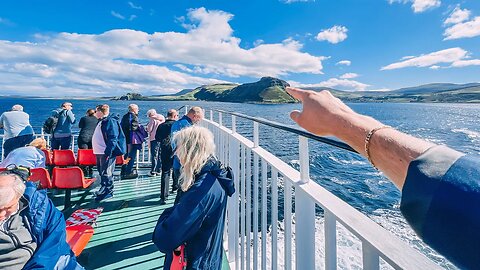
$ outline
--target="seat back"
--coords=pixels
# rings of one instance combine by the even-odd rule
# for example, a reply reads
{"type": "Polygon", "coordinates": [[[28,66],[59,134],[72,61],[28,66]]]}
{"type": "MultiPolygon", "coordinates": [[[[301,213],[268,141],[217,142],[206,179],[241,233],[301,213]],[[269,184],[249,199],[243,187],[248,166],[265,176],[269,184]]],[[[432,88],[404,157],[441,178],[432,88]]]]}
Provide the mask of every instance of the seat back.
{"type": "Polygon", "coordinates": [[[84,188],[88,187],[87,182],[88,182],[84,177],[82,169],[78,167],[72,167],[64,168],[55,167],[53,170],[53,183],[56,188],[63,189],[73,189],[84,188]]]}
{"type": "Polygon", "coordinates": [[[116,165],[120,166],[124,164],[125,159],[124,159],[123,155],[119,155],[121,156],[117,156],[116,159],[115,165],[116,165]]]}
{"type": "Polygon", "coordinates": [[[54,150],[53,153],[53,164],[56,166],[75,166],[76,164],[75,156],[73,151],[71,150],[54,150]]]}
{"type": "Polygon", "coordinates": [[[77,161],[78,165],[87,166],[92,166],[96,165],[96,157],[93,152],[93,149],[78,149],[77,156],[77,161]]]}
{"type": "Polygon", "coordinates": [[[53,188],[53,184],[49,173],[45,168],[34,168],[30,170],[31,174],[31,175],[28,180],[34,182],[40,181],[40,188],[45,188],[49,189],[53,188]]]}
{"type": "Polygon", "coordinates": [[[44,153],[45,157],[45,165],[50,166],[48,165],[53,165],[52,158],[52,152],[48,150],[44,149],[40,150],[44,153]]]}

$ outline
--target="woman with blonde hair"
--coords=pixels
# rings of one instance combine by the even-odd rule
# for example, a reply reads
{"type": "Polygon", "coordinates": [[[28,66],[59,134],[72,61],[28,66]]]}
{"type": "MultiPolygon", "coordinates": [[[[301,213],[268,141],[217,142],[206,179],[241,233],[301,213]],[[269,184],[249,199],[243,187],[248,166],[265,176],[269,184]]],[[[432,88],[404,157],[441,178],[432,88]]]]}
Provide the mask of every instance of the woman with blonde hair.
{"type": "Polygon", "coordinates": [[[47,148],[47,143],[45,139],[41,138],[36,138],[26,146],[18,148],[9,153],[7,157],[0,164],[1,169],[11,164],[14,164],[18,166],[22,166],[30,168],[39,168],[37,167],[45,168],[45,156],[42,150],[47,148]]]}
{"type": "Polygon", "coordinates": [[[222,168],[220,162],[214,157],[215,147],[213,135],[207,128],[192,126],[181,130],[174,135],[173,139],[176,146],[175,152],[182,166],[180,178],[180,185],[182,192],[177,199],[178,203],[163,212],[158,221],[153,236],[153,241],[161,252],[166,254],[164,270],[170,269],[174,250],[185,243],[187,269],[221,269],[222,257],[222,248],[224,224],[227,197],[232,195],[235,191],[232,177],[228,170],[222,168]]]}

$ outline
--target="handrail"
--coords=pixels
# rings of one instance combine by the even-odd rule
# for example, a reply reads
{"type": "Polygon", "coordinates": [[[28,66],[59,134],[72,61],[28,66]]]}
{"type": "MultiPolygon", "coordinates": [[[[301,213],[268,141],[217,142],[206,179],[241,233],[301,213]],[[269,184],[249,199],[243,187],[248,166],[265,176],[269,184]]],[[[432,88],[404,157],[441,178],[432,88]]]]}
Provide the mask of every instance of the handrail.
{"type": "Polygon", "coordinates": [[[272,127],[283,130],[289,132],[323,143],[342,149],[346,150],[351,152],[358,153],[358,152],[347,144],[343,142],[337,140],[324,137],[318,136],[296,127],[288,126],[284,124],[277,122],[258,117],[254,117],[246,115],[241,113],[231,112],[223,110],[217,109],[211,109],[214,111],[232,115],[242,118],[246,119],[272,127]]]}

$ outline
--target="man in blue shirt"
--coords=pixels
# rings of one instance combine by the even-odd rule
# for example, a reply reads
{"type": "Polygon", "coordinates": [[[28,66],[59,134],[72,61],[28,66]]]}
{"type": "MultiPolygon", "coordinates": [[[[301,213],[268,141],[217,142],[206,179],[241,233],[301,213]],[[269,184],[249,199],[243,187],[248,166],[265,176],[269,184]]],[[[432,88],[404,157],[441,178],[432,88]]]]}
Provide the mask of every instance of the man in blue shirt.
{"type": "Polygon", "coordinates": [[[23,106],[17,104],[13,106],[11,111],[3,113],[0,117],[0,128],[4,128],[4,141],[3,150],[4,148],[3,156],[5,157],[12,151],[17,148],[22,147],[29,143],[33,140],[33,129],[29,122],[29,115],[23,111],[23,106]]]}
{"type": "Polygon", "coordinates": [[[72,111],[72,103],[68,102],[64,102],[61,107],[53,112],[53,114],[58,116],[58,121],[52,135],[51,145],[52,149],[70,149],[71,144],[72,140],[72,126],[75,122],[75,117],[72,111]]]}
{"type": "MultiPolygon", "coordinates": [[[[204,113],[202,107],[195,106],[190,108],[186,115],[185,115],[180,119],[172,124],[171,131],[171,139],[175,134],[175,133],[181,130],[186,127],[199,123],[204,117],[204,113]]],[[[178,158],[174,154],[173,169],[173,180],[172,191],[176,191],[178,188],[178,181],[180,174],[180,170],[181,166],[178,158]]],[[[171,141],[173,152],[175,152],[176,147],[173,140],[171,141]]]]}

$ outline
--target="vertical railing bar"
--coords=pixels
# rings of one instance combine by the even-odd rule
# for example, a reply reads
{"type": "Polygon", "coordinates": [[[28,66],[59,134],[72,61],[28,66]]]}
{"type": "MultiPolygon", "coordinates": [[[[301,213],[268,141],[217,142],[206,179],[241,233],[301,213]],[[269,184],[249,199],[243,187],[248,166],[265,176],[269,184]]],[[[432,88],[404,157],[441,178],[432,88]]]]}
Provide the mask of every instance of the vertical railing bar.
{"type": "Polygon", "coordinates": [[[336,218],[334,214],[327,210],[325,210],[324,219],[325,219],[324,223],[325,245],[325,270],[332,270],[337,269],[337,263],[336,230],[336,218]]]}
{"type": "Polygon", "coordinates": [[[247,147],[247,154],[246,163],[247,161],[246,178],[246,221],[247,242],[246,251],[246,261],[247,269],[251,269],[250,259],[251,251],[251,206],[252,196],[251,192],[252,182],[252,171],[251,164],[252,160],[251,153],[251,149],[247,147]]]}
{"type": "Polygon", "coordinates": [[[272,209],[271,213],[272,217],[272,232],[271,236],[272,240],[272,246],[271,251],[272,257],[271,261],[272,263],[271,269],[276,270],[278,266],[277,249],[278,251],[277,236],[278,213],[278,189],[277,185],[278,177],[278,171],[272,167],[271,178],[271,190],[272,202],[271,200],[272,209]]]}
{"type": "Polygon", "coordinates": [[[254,128],[253,131],[253,137],[254,147],[258,147],[259,145],[259,126],[258,122],[254,122],[253,127],[254,128]]]}
{"type": "Polygon", "coordinates": [[[239,214],[241,224],[240,231],[241,235],[240,240],[241,238],[241,268],[239,269],[246,269],[245,266],[245,215],[245,180],[245,148],[243,144],[241,144],[241,149],[240,153],[241,159],[240,167],[241,165],[240,175],[240,179],[241,183],[239,188],[241,192],[240,206],[240,216],[239,214]]]}
{"type": "Polygon", "coordinates": [[[284,180],[284,225],[285,229],[284,244],[284,265],[286,270],[291,270],[292,268],[292,210],[292,185],[291,180],[283,176],[284,180]]]}
{"type": "MultiPolygon", "coordinates": [[[[228,246],[228,262],[235,262],[235,268],[238,269],[238,216],[239,218],[238,209],[238,202],[239,198],[238,196],[238,192],[236,192],[231,199],[226,201],[229,205],[229,217],[230,219],[228,225],[229,226],[228,233],[229,237],[228,246]]],[[[235,175],[239,175],[239,143],[235,140],[231,140],[230,144],[229,144],[231,155],[229,155],[229,163],[232,168],[235,175]]],[[[235,177],[234,182],[235,186],[238,186],[238,177],[235,177]]],[[[214,129],[215,131],[219,129],[214,129]]]]}
{"type": "Polygon", "coordinates": [[[262,239],[261,243],[262,243],[261,247],[262,253],[262,265],[261,269],[267,269],[266,252],[267,244],[266,240],[267,236],[267,184],[268,176],[267,178],[268,171],[267,164],[265,160],[261,158],[261,166],[262,164],[261,170],[262,182],[261,189],[262,193],[261,198],[262,205],[261,216],[261,225],[262,239]]]}
{"type": "Polygon", "coordinates": [[[259,158],[257,154],[253,153],[254,164],[253,171],[254,169],[253,176],[253,197],[252,201],[253,205],[253,268],[254,270],[258,269],[258,211],[259,213],[258,204],[258,194],[259,162],[259,158]]]}
{"type": "Polygon", "coordinates": [[[213,121],[213,110],[210,110],[210,121],[214,122],[213,121]]]}
{"type": "Polygon", "coordinates": [[[368,242],[366,241],[362,241],[362,251],[363,269],[367,269],[378,270],[379,268],[379,254],[377,250],[368,242]]]}
{"type": "Polygon", "coordinates": [[[218,113],[219,119],[218,120],[219,126],[222,126],[223,124],[222,113],[220,112],[218,113]]]}
{"type": "Polygon", "coordinates": [[[232,126],[232,133],[236,133],[236,116],[234,115],[231,116],[232,126]]]}
{"type": "Polygon", "coordinates": [[[296,228],[295,233],[296,259],[296,269],[315,269],[315,203],[301,187],[304,184],[309,183],[309,162],[308,141],[307,137],[299,136],[299,149],[300,177],[299,185],[295,189],[295,215],[296,219],[295,228],[296,228]],[[301,247],[301,253],[298,248],[301,247]]]}

